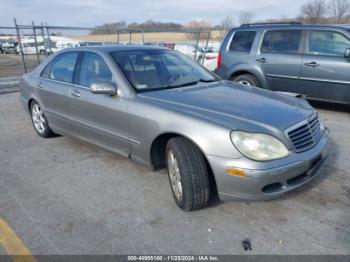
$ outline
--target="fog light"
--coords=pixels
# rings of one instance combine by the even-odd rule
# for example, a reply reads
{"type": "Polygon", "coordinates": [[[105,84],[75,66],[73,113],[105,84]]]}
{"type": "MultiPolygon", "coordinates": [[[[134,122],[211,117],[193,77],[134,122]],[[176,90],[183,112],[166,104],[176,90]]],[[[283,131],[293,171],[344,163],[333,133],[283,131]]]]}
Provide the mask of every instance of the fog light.
{"type": "Polygon", "coordinates": [[[227,171],[228,174],[240,177],[245,177],[245,175],[244,171],[233,168],[228,168],[227,171]]]}

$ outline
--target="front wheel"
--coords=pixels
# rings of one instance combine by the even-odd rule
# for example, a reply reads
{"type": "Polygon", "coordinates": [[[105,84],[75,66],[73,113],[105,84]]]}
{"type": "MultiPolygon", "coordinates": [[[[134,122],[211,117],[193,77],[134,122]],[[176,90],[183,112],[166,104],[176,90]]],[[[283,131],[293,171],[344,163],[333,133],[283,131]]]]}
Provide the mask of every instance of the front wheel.
{"type": "Polygon", "coordinates": [[[30,111],[32,121],[34,128],[38,134],[38,135],[42,137],[47,138],[51,137],[55,135],[53,131],[49,127],[47,119],[43,111],[41,106],[35,101],[31,102],[30,111]]]}
{"type": "Polygon", "coordinates": [[[207,204],[209,199],[209,174],[207,165],[203,155],[200,151],[197,146],[190,141],[182,137],[176,137],[169,140],[167,144],[166,155],[169,180],[174,200],[181,209],[188,211],[204,208],[207,204]]]}
{"type": "Polygon", "coordinates": [[[257,80],[255,76],[248,74],[242,74],[244,75],[240,75],[234,78],[233,81],[241,84],[251,86],[255,86],[255,87],[259,86],[258,80],[257,80]]]}

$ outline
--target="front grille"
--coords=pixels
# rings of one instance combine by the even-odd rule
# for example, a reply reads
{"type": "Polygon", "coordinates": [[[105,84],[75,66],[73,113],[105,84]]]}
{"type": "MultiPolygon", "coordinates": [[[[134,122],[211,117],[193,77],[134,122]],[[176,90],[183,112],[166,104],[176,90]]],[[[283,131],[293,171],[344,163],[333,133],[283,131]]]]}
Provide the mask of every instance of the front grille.
{"type": "Polygon", "coordinates": [[[300,125],[299,125],[295,128],[293,128],[287,132],[289,138],[293,144],[294,148],[295,148],[296,152],[302,152],[307,150],[316,145],[319,140],[321,136],[321,129],[319,119],[317,115],[314,115],[314,116],[300,125]]]}

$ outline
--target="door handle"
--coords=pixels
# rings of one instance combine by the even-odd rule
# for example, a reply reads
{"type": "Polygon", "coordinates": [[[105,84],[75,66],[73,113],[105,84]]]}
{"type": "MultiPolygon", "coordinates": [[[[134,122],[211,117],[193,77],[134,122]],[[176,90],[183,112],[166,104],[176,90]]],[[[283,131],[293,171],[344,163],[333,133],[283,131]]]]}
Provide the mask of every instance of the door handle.
{"type": "Polygon", "coordinates": [[[311,62],[303,64],[306,66],[314,67],[314,68],[319,66],[321,65],[315,62],[311,62]]]}
{"type": "Polygon", "coordinates": [[[266,58],[260,58],[255,60],[258,62],[263,63],[264,63],[268,62],[266,58]]]}
{"type": "Polygon", "coordinates": [[[79,98],[81,95],[79,91],[75,90],[74,89],[71,93],[72,96],[79,98]]]}
{"type": "Polygon", "coordinates": [[[39,89],[40,88],[43,88],[44,86],[43,82],[40,81],[38,84],[39,89]]]}

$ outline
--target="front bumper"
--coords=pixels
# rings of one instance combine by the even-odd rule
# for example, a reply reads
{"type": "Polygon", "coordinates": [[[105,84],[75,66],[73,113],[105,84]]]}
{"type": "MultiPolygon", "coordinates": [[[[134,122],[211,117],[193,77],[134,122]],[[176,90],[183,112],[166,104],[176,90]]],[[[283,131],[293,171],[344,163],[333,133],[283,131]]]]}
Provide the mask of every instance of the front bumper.
{"type": "Polygon", "coordinates": [[[266,162],[259,162],[250,160],[246,158],[234,159],[230,159],[214,156],[207,156],[215,177],[217,187],[220,199],[224,201],[231,200],[253,201],[256,200],[265,200],[277,197],[285,193],[301,186],[310,181],[317,176],[319,170],[327,158],[328,154],[327,152],[329,140],[328,130],[326,130],[317,145],[309,150],[302,153],[292,153],[286,158],[278,160],[266,162]],[[227,173],[227,168],[234,168],[244,171],[245,177],[234,176],[227,173]]]}

